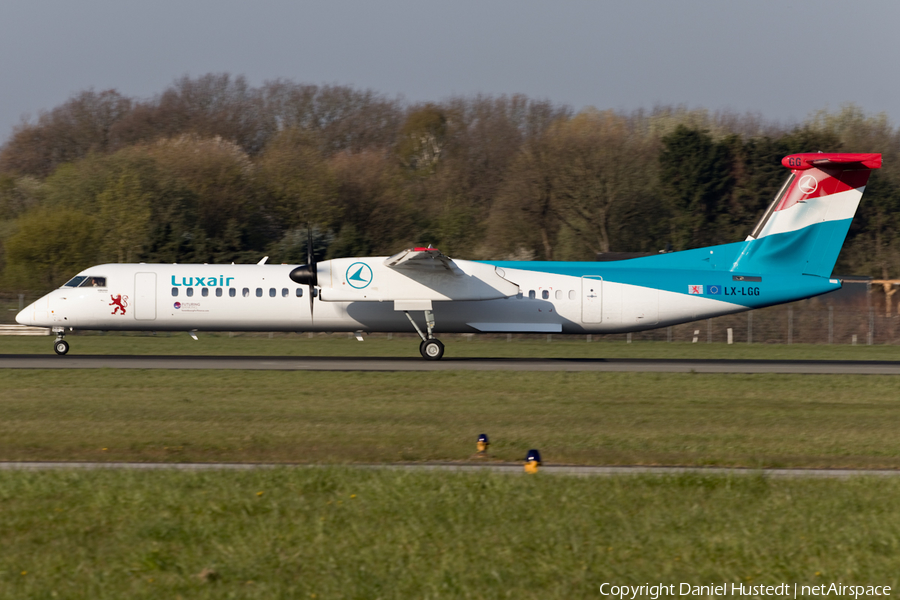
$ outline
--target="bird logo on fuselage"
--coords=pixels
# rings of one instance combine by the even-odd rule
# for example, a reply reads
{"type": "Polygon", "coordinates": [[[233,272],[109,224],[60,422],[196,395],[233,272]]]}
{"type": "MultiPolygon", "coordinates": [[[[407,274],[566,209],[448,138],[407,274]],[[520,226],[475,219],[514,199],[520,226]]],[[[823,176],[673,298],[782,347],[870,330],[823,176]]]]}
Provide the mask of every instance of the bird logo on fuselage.
{"type": "Polygon", "coordinates": [[[362,289],[366,287],[371,283],[373,276],[372,269],[365,263],[357,262],[350,265],[346,272],[346,282],[352,287],[358,289],[362,289]]]}

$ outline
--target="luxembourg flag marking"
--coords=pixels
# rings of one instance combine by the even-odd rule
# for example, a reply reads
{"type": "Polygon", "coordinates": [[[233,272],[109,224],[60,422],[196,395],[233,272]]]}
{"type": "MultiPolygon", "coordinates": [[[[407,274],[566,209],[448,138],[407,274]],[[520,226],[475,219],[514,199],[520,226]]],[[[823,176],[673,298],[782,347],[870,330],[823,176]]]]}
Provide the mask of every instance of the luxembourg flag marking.
{"type": "Polygon", "coordinates": [[[702,295],[703,293],[704,286],[702,285],[688,285],[689,289],[688,293],[692,295],[702,295]]]}

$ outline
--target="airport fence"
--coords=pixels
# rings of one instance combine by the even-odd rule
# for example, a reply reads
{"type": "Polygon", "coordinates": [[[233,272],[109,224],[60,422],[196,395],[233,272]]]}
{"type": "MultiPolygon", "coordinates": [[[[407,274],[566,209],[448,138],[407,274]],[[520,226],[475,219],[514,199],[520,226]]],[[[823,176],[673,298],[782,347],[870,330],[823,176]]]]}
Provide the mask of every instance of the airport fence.
{"type": "Polygon", "coordinates": [[[854,310],[836,306],[803,306],[800,302],[788,305],[749,311],[742,313],[697,321],[648,331],[602,336],[605,340],[678,342],[751,344],[756,343],[781,344],[889,344],[900,343],[900,316],[889,316],[875,313],[874,309],[866,310],[854,310]]]}

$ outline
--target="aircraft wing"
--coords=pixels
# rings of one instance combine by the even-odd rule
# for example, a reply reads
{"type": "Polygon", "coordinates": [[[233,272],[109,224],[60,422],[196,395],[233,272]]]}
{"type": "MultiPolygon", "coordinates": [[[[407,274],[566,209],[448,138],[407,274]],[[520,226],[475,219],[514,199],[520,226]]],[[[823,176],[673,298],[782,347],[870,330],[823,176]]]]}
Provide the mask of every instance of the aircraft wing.
{"type": "Polygon", "coordinates": [[[333,259],[320,266],[320,298],[324,301],[373,301],[416,302],[480,300],[497,299],[516,295],[519,291],[519,285],[504,277],[504,272],[489,264],[465,260],[453,260],[435,248],[416,247],[404,250],[390,257],[354,258],[333,259]]]}
{"type": "Polygon", "coordinates": [[[419,247],[407,249],[386,259],[383,264],[391,269],[406,270],[419,270],[431,272],[437,269],[443,269],[451,272],[459,270],[450,258],[445,255],[439,250],[430,246],[426,248],[419,247]]]}

